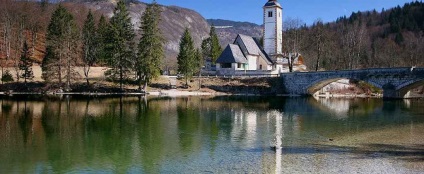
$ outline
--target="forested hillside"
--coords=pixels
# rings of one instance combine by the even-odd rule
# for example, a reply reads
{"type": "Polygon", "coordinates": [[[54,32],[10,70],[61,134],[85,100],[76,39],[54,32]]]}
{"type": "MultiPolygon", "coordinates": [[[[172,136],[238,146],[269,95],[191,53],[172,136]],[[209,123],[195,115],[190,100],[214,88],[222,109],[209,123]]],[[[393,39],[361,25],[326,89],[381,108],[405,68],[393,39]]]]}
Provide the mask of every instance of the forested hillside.
{"type": "MultiPolygon", "coordinates": [[[[14,66],[19,58],[24,40],[27,40],[31,53],[31,59],[40,64],[45,53],[45,34],[53,12],[59,4],[54,1],[49,2],[48,0],[36,1],[32,1],[0,0],[0,65],[5,66],[14,66]]],[[[203,38],[208,37],[209,26],[205,19],[198,13],[189,9],[173,6],[161,6],[161,16],[160,29],[166,42],[164,44],[166,57],[164,60],[164,66],[176,68],[176,59],[179,49],[178,44],[185,27],[188,27],[193,36],[196,47],[200,47],[203,38]]],[[[105,15],[107,22],[112,16],[117,0],[68,0],[60,3],[63,6],[71,13],[77,26],[81,31],[89,9],[92,9],[97,24],[101,15],[105,15]]],[[[132,0],[126,0],[127,6],[136,34],[138,35],[141,14],[145,11],[147,4],[132,0]]]]}
{"type": "Polygon", "coordinates": [[[353,13],[348,17],[342,17],[331,23],[324,23],[318,20],[311,26],[306,26],[300,23],[296,20],[289,20],[284,23],[285,30],[283,39],[284,41],[284,50],[290,52],[299,52],[304,55],[307,65],[311,71],[323,69],[327,70],[389,67],[424,66],[424,40],[423,36],[424,26],[424,2],[416,2],[408,3],[401,7],[400,6],[379,12],[375,10],[371,11],[353,13]]]}

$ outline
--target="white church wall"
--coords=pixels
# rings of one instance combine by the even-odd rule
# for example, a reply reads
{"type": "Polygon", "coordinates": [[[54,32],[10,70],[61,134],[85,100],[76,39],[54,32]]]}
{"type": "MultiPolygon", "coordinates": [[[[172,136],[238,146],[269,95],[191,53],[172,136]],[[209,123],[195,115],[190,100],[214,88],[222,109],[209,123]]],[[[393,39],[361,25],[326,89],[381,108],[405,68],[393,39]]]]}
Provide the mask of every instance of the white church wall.
{"type": "Polygon", "coordinates": [[[247,55],[248,63],[247,67],[248,66],[247,70],[256,70],[258,69],[257,60],[257,56],[247,55]]]}

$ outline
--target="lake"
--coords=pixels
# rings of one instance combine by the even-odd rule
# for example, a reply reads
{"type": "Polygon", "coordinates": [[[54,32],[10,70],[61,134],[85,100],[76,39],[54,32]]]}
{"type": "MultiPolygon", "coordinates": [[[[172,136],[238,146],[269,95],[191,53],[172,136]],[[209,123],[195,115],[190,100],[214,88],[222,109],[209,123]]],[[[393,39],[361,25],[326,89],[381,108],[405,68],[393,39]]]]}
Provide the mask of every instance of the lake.
{"type": "Polygon", "coordinates": [[[424,99],[383,101],[382,99],[326,99],[270,97],[248,97],[234,96],[171,98],[103,96],[92,97],[82,96],[1,96],[0,125],[0,173],[424,173],[424,99]]]}

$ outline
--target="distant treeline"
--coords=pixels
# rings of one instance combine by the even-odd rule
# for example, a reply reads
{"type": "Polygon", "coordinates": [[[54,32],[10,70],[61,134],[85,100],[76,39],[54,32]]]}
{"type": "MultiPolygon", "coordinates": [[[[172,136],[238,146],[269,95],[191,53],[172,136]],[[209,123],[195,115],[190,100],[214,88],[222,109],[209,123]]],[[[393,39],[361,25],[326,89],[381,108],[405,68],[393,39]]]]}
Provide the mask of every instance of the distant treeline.
{"type": "Polygon", "coordinates": [[[327,70],[369,68],[386,67],[424,66],[423,56],[424,54],[424,41],[423,37],[424,25],[424,3],[418,1],[407,3],[402,7],[398,6],[388,10],[382,9],[382,12],[372,11],[351,13],[350,17],[344,16],[331,23],[324,23],[319,19],[311,26],[306,26],[298,19],[288,19],[284,24],[285,29],[284,36],[284,50],[290,52],[298,52],[304,55],[306,63],[310,70],[318,70],[323,69],[327,70]]]}

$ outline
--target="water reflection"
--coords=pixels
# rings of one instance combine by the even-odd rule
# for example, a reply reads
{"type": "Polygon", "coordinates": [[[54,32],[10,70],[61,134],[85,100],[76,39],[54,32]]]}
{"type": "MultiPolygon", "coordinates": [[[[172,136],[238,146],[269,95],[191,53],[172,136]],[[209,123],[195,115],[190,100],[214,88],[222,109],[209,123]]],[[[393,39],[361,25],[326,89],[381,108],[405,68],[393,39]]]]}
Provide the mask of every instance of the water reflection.
{"type": "MultiPolygon", "coordinates": [[[[325,166],[324,161],[334,158],[320,152],[329,140],[350,135],[386,128],[412,124],[417,125],[424,123],[423,100],[409,100],[406,104],[402,101],[392,101],[384,102],[380,100],[364,99],[341,100],[337,99],[316,100],[312,98],[221,97],[157,98],[129,97],[96,97],[92,98],[73,96],[64,96],[60,98],[47,98],[35,96],[27,97],[2,97],[0,111],[0,173],[88,172],[149,173],[176,172],[201,173],[209,172],[224,173],[230,171],[246,173],[278,173],[293,169],[293,166],[313,166],[317,169],[325,166]],[[312,158],[294,158],[288,154],[315,154],[312,158]],[[277,147],[274,151],[271,146],[277,147]]],[[[333,147],[325,146],[326,151],[333,152],[333,147]]]]}

